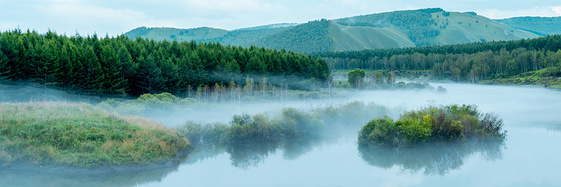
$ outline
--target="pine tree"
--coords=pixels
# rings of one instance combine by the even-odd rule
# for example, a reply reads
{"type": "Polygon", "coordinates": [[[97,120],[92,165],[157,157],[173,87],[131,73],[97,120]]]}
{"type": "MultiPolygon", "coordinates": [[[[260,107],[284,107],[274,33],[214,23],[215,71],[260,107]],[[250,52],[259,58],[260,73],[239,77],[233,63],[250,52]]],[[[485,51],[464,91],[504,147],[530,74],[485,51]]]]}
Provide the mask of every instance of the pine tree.
{"type": "Polygon", "coordinates": [[[123,94],[127,92],[130,92],[129,87],[129,82],[135,74],[134,69],[134,63],[131,55],[127,50],[124,45],[121,45],[117,53],[117,55],[121,65],[121,69],[120,76],[123,81],[121,86],[124,90],[123,89],[123,94]]]}
{"type": "Polygon", "coordinates": [[[83,88],[94,94],[98,94],[102,93],[103,89],[102,83],[105,78],[103,72],[102,67],[96,55],[92,46],[87,46],[82,56],[82,63],[84,67],[84,71],[85,75],[83,88]]]}
{"type": "Polygon", "coordinates": [[[138,81],[138,85],[140,93],[156,93],[161,92],[162,87],[161,69],[157,66],[154,58],[151,53],[147,58],[139,62],[139,64],[136,77],[138,81]]]}
{"type": "Polygon", "coordinates": [[[9,62],[7,57],[0,49],[0,79],[6,79],[11,73],[11,68],[9,66],[8,62],[9,62]]]}
{"type": "Polygon", "coordinates": [[[102,67],[104,79],[101,81],[103,92],[107,94],[122,93],[125,91],[124,83],[127,81],[123,79],[122,73],[122,63],[119,59],[112,47],[108,45],[102,47],[100,55],[100,63],[102,67]]]}

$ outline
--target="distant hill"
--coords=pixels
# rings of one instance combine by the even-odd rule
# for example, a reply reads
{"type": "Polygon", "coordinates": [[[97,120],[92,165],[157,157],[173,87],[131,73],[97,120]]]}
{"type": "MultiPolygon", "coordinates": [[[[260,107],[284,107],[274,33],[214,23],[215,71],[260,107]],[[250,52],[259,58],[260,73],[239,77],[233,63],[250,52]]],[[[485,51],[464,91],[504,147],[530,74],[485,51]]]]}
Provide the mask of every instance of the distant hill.
{"type": "Polygon", "coordinates": [[[541,36],[552,35],[557,34],[561,34],[561,17],[512,17],[514,18],[500,19],[496,20],[496,21],[515,28],[532,32],[541,36]]]}
{"type": "Polygon", "coordinates": [[[130,38],[134,39],[138,37],[142,37],[148,39],[153,39],[159,41],[166,40],[189,41],[193,40],[197,41],[221,37],[230,32],[223,29],[218,29],[214,28],[204,27],[189,29],[165,28],[167,27],[155,28],[140,27],[123,34],[130,38]]]}
{"type": "Polygon", "coordinates": [[[165,39],[183,41],[190,40],[219,42],[223,44],[247,47],[253,45],[276,49],[284,49],[298,52],[307,53],[333,51],[344,51],[370,49],[382,49],[387,48],[424,46],[493,41],[512,40],[538,37],[538,34],[525,30],[517,29],[471,12],[462,13],[458,12],[448,12],[438,8],[398,11],[366,15],[330,20],[323,19],[301,24],[277,24],[229,31],[210,28],[181,29],[161,28],[138,28],[124,34],[130,38],[141,37],[159,40],[165,39]]]}

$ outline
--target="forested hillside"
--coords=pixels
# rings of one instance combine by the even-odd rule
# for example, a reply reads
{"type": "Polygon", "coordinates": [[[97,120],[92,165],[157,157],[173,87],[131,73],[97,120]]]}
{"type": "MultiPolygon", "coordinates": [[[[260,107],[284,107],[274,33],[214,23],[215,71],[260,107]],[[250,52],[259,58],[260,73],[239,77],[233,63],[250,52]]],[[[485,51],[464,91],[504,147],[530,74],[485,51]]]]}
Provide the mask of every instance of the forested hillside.
{"type": "Polygon", "coordinates": [[[246,48],[239,47],[223,46],[217,43],[174,42],[148,40],[140,38],[133,40],[123,36],[115,38],[106,37],[100,38],[96,35],[86,37],[76,36],[69,37],[50,32],[43,34],[28,31],[24,33],[19,30],[0,33],[0,80],[9,81],[31,81],[39,83],[45,86],[58,86],[70,91],[77,91],[92,94],[114,94],[135,96],[145,93],[158,93],[167,92],[175,94],[181,94],[198,88],[208,90],[228,86],[243,84],[249,79],[270,79],[266,82],[275,85],[291,85],[303,80],[324,81],[330,73],[325,61],[321,58],[284,51],[280,51],[254,47],[246,48]]]}
{"type": "Polygon", "coordinates": [[[292,51],[300,52],[323,51],[329,51],[329,48],[334,41],[329,37],[329,28],[331,21],[324,19],[316,21],[313,21],[293,27],[283,32],[266,37],[257,42],[256,45],[260,46],[264,46],[268,48],[279,49],[284,49],[292,51]]]}
{"type": "Polygon", "coordinates": [[[183,41],[189,42],[193,40],[196,42],[218,42],[225,45],[248,47],[255,45],[262,39],[271,35],[273,35],[289,29],[297,25],[298,24],[285,23],[280,24],[276,24],[245,28],[229,31],[222,29],[204,27],[188,29],[168,28],[163,28],[154,27],[150,28],[144,27],[139,27],[125,33],[123,35],[133,39],[140,37],[147,39],[152,39],[158,41],[162,41],[164,40],[171,41],[175,40],[180,42],[183,41]]]}
{"type": "Polygon", "coordinates": [[[222,37],[228,33],[227,30],[205,27],[189,29],[166,28],[164,27],[160,28],[156,28],[138,27],[124,34],[123,35],[133,39],[140,37],[148,39],[152,39],[157,41],[161,41],[165,40],[170,41],[175,40],[179,42],[185,41],[186,42],[190,42],[191,40],[200,41],[205,41],[213,38],[217,38],[222,37]]]}
{"type": "Polygon", "coordinates": [[[515,17],[511,18],[495,20],[504,24],[515,28],[524,30],[532,32],[542,36],[552,35],[557,34],[561,34],[561,17],[515,17]]]}
{"type": "Polygon", "coordinates": [[[305,23],[299,25],[291,24],[273,25],[228,31],[218,29],[200,28],[174,31],[168,28],[139,28],[124,34],[132,38],[139,36],[145,38],[163,40],[161,39],[184,41],[191,38],[197,42],[203,41],[219,42],[226,45],[241,46],[247,47],[252,45],[275,49],[284,49],[296,52],[305,53],[336,51],[346,51],[370,49],[382,49],[467,43],[524,39],[538,37],[537,34],[524,30],[520,30],[479,15],[474,12],[448,12],[439,8],[427,8],[429,9],[409,10],[379,13],[331,20],[322,19],[305,23]],[[191,34],[182,34],[187,31],[191,34]],[[201,32],[205,29],[209,32],[201,32]]]}
{"type": "Polygon", "coordinates": [[[212,42],[218,42],[222,44],[236,46],[249,47],[252,45],[257,45],[260,40],[270,36],[287,30],[291,28],[297,24],[275,24],[271,25],[249,28],[239,29],[231,31],[221,37],[205,40],[212,42]]]}
{"type": "Polygon", "coordinates": [[[332,70],[339,70],[343,69],[350,70],[355,68],[381,70],[432,70],[432,77],[438,79],[449,79],[457,81],[465,81],[476,82],[481,80],[511,76],[539,70],[541,75],[545,77],[557,77],[561,75],[561,34],[546,37],[524,40],[494,42],[420,47],[354,51],[344,52],[329,52],[316,54],[325,58],[332,70]]]}

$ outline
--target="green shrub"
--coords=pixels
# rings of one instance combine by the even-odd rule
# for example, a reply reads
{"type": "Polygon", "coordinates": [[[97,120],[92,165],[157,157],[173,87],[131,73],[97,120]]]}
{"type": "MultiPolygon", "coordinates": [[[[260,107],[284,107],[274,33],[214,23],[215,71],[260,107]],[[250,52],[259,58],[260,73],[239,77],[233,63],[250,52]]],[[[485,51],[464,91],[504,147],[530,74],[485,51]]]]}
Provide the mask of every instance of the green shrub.
{"type": "Polygon", "coordinates": [[[398,134],[398,130],[397,130],[393,120],[387,116],[383,116],[385,117],[374,119],[367,123],[367,125],[363,126],[360,132],[359,137],[359,142],[377,143],[384,146],[398,146],[399,142],[398,134]]]}
{"type": "Polygon", "coordinates": [[[229,126],[218,123],[203,125],[190,121],[177,128],[181,133],[190,139],[192,143],[215,144],[233,144],[253,142],[265,142],[278,143],[287,140],[293,141],[317,138],[323,135],[327,132],[337,132],[340,130],[348,129],[349,125],[354,123],[359,124],[372,118],[389,112],[388,108],[371,103],[367,105],[360,102],[354,102],[338,107],[331,107],[319,108],[308,111],[291,108],[282,109],[279,113],[272,118],[264,114],[257,114],[252,116],[247,114],[237,115],[233,116],[229,126]]]}
{"type": "Polygon", "coordinates": [[[490,114],[481,114],[477,111],[477,107],[472,105],[451,105],[447,106],[429,106],[417,111],[412,111],[404,113],[395,123],[387,117],[378,118],[371,121],[364,126],[359,133],[359,144],[376,144],[386,146],[409,146],[430,141],[463,141],[467,138],[504,139],[506,132],[501,132],[502,122],[497,116],[490,114]]]}
{"type": "MultiPolygon", "coordinates": [[[[421,143],[428,141],[432,133],[431,128],[431,124],[426,122],[419,118],[403,118],[396,121],[395,124],[402,139],[404,145],[411,145],[421,143]]],[[[431,116],[425,116],[429,118],[431,116]]]]}

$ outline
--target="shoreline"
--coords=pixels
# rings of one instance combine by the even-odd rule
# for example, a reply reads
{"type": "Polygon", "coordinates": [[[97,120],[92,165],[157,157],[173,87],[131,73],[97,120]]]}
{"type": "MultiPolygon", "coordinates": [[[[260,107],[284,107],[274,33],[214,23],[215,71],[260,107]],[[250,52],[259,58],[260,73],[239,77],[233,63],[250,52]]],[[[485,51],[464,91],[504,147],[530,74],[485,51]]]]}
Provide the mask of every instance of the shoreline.
{"type": "Polygon", "coordinates": [[[81,167],[66,165],[58,165],[44,164],[46,165],[28,163],[22,162],[17,163],[13,163],[8,166],[0,166],[0,170],[14,170],[25,171],[42,172],[56,174],[100,174],[121,173],[125,173],[139,171],[143,171],[161,169],[167,168],[180,165],[182,161],[186,159],[191,152],[191,150],[180,153],[178,156],[167,161],[156,162],[143,165],[138,164],[122,165],[116,166],[101,164],[95,166],[89,167],[81,167]]]}

